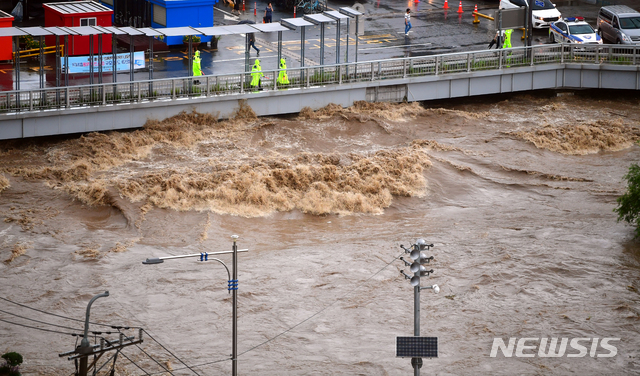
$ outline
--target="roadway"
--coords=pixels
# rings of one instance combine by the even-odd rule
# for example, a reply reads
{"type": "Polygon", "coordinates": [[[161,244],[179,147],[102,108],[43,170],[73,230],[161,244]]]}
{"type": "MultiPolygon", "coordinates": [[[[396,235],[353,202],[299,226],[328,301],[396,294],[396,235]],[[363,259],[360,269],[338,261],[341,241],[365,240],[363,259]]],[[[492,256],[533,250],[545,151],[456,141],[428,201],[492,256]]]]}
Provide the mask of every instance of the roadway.
{"type": "MultiPolygon", "coordinates": [[[[462,1],[463,13],[457,13],[458,3],[454,0],[449,2],[449,10],[443,10],[444,0],[424,0],[420,2],[408,1],[399,3],[387,0],[364,3],[365,15],[360,18],[364,20],[365,34],[359,37],[358,61],[375,60],[388,58],[420,56],[458,52],[465,52],[485,49],[492,38],[495,30],[492,22],[483,18],[479,24],[473,24],[472,12],[476,3],[471,1],[462,1]],[[408,36],[404,35],[404,10],[411,7],[413,27],[408,36]]],[[[228,74],[242,71],[244,63],[244,37],[239,34],[220,38],[217,51],[205,45],[201,45],[202,67],[205,74],[228,74]]],[[[184,47],[164,53],[154,53],[154,78],[182,77],[188,74],[188,58],[184,47]]],[[[215,25],[234,24],[241,20],[261,21],[267,1],[258,1],[244,4],[246,11],[239,16],[233,15],[230,8],[221,3],[217,4],[214,10],[215,25]],[[259,11],[254,18],[253,8],[255,3],[259,11]]],[[[590,24],[594,25],[601,2],[588,1],[560,0],[555,3],[564,16],[583,16],[590,24]]],[[[263,69],[277,69],[277,33],[257,34],[257,45],[261,50],[261,64],[263,69]]],[[[300,67],[300,30],[283,33],[283,54],[287,60],[288,67],[300,67]]],[[[305,54],[308,66],[311,62],[320,63],[320,26],[313,26],[306,29],[305,54]]],[[[38,61],[23,59],[20,75],[22,89],[39,88],[38,61]]],[[[325,30],[324,48],[325,64],[336,63],[336,25],[329,25],[325,30]]],[[[15,73],[11,64],[0,64],[0,91],[13,90],[13,77],[15,73]]],[[[349,56],[346,56],[346,24],[341,30],[341,61],[355,61],[355,41],[353,33],[349,37],[349,56]]],[[[55,87],[55,61],[53,55],[47,55],[45,69],[47,87],[55,87]]],[[[497,0],[476,2],[480,13],[491,14],[497,9],[497,0]]],[[[533,44],[549,43],[547,29],[534,31],[533,44]]],[[[88,75],[75,75],[70,81],[70,85],[89,84],[88,75]]],[[[355,5],[351,2],[328,0],[329,9],[355,5]]],[[[273,20],[292,18],[291,14],[275,9],[273,20]]],[[[149,72],[144,70],[135,73],[135,80],[145,80],[149,78],[149,72]]],[[[521,46],[520,32],[515,32],[512,43],[514,47],[521,46]]],[[[118,82],[129,81],[129,72],[118,73],[118,82]]],[[[634,6],[634,1],[616,1],[634,6]]],[[[104,81],[112,81],[111,75],[105,75],[104,81]]],[[[255,50],[250,50],[252,60],[256,57],[255,50]]]]}

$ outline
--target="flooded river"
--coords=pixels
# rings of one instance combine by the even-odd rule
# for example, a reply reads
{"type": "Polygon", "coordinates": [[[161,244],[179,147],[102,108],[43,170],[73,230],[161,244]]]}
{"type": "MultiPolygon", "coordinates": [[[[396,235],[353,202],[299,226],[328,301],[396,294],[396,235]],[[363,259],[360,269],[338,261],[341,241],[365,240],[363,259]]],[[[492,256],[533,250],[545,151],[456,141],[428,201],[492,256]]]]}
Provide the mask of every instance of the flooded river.
{"type": "MultiPolygon", "coordinates": [[[[229,375],[231,368],[231,296],[227,291],[227,275],[221,263],[182,259],[149,266],[140,262],[150,257],[231,250],[231,235],[239,234],[238,247],[250,249],[239,256],[239,371],[240,375],[411,375],[410,359],[394,357],[396,336],[413,336],[413,289],[400,273],[402,249],[421,237],[434,244],[433,276],[423,279],[422,285],[439,284],[440,295],[423,289],[421,300],[421,335],[439,337],[439,358],[424,361],[423,374],[623,375],[640,373],[640,247],[630,226],[616,222],[616,199],[627,189],[623,178],[630,164],[640,160],[640,101],[637,96],[546,93],[427,104],[358,104],[348,109],[330,107],[289,117],[255,118],[251,109],[240,103],[236,118],[219,122],[209,115],[185,114],[163,121],[149,121],[144,129],[55,139],[0,142],[0,202],[0,351],[16,351],[24,355],[23,373],[30,375],[70,375],[75,365],[58,354],[72,350],[77,343],[89,298],[108,289],[110,296],[96,300],[91,309],[91,322],[145,328],[144,344],[127,347],[117,359],[118,375],[160,374],[164,367],[177,375],[229,375]],[[494,338],[513,338],[556,338],[618,338],[614,357],[489,357],[494,338]]],[[[115,329],[91,325],[103,337],[116,338],[115,329]]],[[[230,265],[229,255],[219,257],[230,265]]]]}

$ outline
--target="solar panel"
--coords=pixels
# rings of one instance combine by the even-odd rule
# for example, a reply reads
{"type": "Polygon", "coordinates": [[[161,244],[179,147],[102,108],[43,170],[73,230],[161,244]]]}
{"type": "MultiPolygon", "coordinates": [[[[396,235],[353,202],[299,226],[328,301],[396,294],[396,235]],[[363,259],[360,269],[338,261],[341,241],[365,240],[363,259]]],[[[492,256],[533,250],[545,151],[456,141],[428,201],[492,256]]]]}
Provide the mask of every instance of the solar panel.
{"type": "Polygon", "coordinates": [[[423,358],[438,358],[438,337],[422,337],[414,336],[412,337],[396,337],[396,357],[423,358]]]}

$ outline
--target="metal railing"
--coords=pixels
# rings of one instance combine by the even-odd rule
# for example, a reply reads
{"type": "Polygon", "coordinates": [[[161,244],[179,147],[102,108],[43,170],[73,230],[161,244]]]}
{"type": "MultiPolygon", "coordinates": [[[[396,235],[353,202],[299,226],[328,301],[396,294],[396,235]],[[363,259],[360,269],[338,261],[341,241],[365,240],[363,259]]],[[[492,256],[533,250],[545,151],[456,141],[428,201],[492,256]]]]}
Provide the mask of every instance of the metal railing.
{"type": "Polygon", "coordinates": [[[434,76],[458,73],[483,71],[557,63],[640,65],[640,46],[551,44],[499,50],[489,50],[418,57],[392,59],[287,69],[289,84],[283,85],[277,81],[279,70],[265,70],[258,86],[253,86],[251,73],[243,73],[124,82],[0,92],[0,113],[9,113],[73,108],[85,106],[101,106],[125,103],[140,103],[158,100],[171,100],[181,98],[224,96],[251,93],[269,90],[288,90],[321,86],[425,76],[434,76]]]}

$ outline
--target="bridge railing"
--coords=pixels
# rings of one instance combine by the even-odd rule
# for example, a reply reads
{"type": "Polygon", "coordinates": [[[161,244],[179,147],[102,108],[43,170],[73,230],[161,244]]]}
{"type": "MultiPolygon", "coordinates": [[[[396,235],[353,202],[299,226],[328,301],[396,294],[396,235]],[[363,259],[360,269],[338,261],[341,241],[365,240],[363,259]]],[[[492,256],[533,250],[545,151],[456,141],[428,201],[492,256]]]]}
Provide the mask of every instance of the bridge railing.
{"type": "Polygon", "coordinates": [[[438,55],[391,59],[299,68],[289,68],[286,72],[289,84],[283,84],[278,78],[279,70],[263,70],[259,85],[252,85],[252,73],[239,73],[210,76],[172,78],[39,89],[0,92],[0,113],[10,113],[120,104],[125,103],[139,103],[157,100],[234,95],[271,90],[301,89],[310,87],[426,76],[431,76],[558,63],[640,65],[640,46],[549,44],[545,45],[498,50],[488,50],[438,55]]]}

